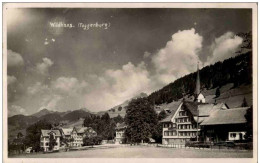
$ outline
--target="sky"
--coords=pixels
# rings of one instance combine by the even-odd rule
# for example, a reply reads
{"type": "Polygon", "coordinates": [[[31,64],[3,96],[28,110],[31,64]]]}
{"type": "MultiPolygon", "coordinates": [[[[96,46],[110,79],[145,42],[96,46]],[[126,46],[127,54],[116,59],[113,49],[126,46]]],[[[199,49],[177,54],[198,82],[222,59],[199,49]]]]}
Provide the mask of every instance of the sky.
{"type": "Polygon", "coordinates": [[[55,111],[65,111],[86,108],[95,112],[107,110],[143,92],[149,94],[157,90],[179,78],[196,70],[198,61],[201,67],[235,56],[244,39],[235,35],[239,32],[247,32],[252,31],[252,11],[248,9],[162,9],[154,9],[94,8],[34,8],[16,9],[8,9],[7,14],[7,65],[8,97],[8,116],[19,114],[30,115],[44,108],[55,111]]]}

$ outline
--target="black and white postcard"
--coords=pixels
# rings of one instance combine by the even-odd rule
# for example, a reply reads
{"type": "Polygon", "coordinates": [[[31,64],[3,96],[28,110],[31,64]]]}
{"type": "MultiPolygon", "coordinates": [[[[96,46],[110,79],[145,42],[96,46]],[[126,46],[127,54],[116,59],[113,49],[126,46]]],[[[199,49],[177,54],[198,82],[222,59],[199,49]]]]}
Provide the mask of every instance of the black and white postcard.
{"type": "Polygon", "coordinates": [[[5,3],[3,7],[3,112],[3,152],[4,162],[82,162],[92,161],[105,162],[140,161],[144,159],[152,163],[162,159],[188,161],[256,162],[257,154],[257,45],[257,3],[252,3],[5,3]]]}

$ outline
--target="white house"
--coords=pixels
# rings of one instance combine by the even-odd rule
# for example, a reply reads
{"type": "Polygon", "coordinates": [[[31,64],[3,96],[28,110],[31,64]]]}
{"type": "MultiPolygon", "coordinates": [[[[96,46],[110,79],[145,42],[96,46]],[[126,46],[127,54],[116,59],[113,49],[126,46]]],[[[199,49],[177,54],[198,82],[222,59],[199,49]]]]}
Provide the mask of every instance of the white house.
{"type": "Polygon", "coordinates": [[[53,137],[56,141],[56,145],[55,145],[53,150],[59,150],[60,144],[60,139],[61,135],[59,130],[41,130],[40,145],[41,149],[42,147],[44,151],[49,151],[49,147],[50,135],[53,135],[53,137]]]}

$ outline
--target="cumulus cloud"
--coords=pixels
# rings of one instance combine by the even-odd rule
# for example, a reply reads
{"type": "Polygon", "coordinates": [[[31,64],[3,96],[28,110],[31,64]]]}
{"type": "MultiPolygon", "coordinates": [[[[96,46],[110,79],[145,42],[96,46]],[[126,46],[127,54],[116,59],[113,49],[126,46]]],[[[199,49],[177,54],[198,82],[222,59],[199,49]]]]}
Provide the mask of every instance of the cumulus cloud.
{"type": "Polygon", "coordinates": [[[7,82],[9,86],[10,85],[14,84],[17,80],[18,79],[14,76],[9,76],[8,74],[7,78],[7,82]]]}
{"type": "Polygon", "coordinates": [[[236,55],[235,51],[236,52],[241,44],[242,44],[243,40],[241,37],[237,36],[232,32],[226,32],[226,33],[219,37],[215,39],[211,46],[210,50],[212,55],[207,58],[207,64],[213,64],[218,61],[222,61],[228,58],[235,56],[236,55]]]}
{"type": "Polygon", "coordinates": [[[59,77],[58,79],[52,82],[51,87],[54,90],[60,93],[65,94],[80,94],[84,92],[88,84],[84,81],[82,81],[80,82],[77,78],[69,77],[59,77]]]}
{"type": "Polygon", "coordinates": [[[203,38],[199,34],[195,32],[195,29],[191,28],[193,29],[180,31],[172,35],[172,40],[168,41],[165,47],[159,50],[157,54],[155,54],[152,58],[152,62],[154,65],[156,69],[156,77],[159,81],[158,82],[162,84],[167,84],[188,73],[196,71],[196,67],[198,60],[199,62],[198,53],[202,48],[202,44],[203,38]]]}
{"type": "Polygon", "coordinates": [[[150,83],[151,81],[149,77],[149,73],[147,70],[144,62],[142,62],[136,66],[130,62],[124,65],[123,65],[121,69],[113,70],[112,69],[108,70],[104,73],[104,76],[96,77],[96,81],[98,82],[95,87],[90,93],[86,94],[86,104],[89,108],[93,108],[96,110],[103,110],[112,107],[121,103],[124,101],[129,99],[138,94],[142,92],[146,92],[150,90],[150,83]]]}
{"type": "Polygon", "coordinates": [[[9,67],[13,67],[22,66],[24,63],[24,61],[22,57],[19,53],[14,52],[11,50],[7,50],[7,66],[9,67]]]}
{"type": "Polygon", "coordinates": [[[11,116],[19,114],[24,114],[26,110],[22,107],[18,105],[10,105],[12,106],[8,106],[8,116],[11,116]]]}
{"type": "Polygon", "coordinates": [[[48,75],[49,73],[49,68],[53,65],[53,61],[52,61],[48,58],[44,58],[42,59],[43,61],[42,63],[38,63],[36,66],[36,72],[37,72],[42,75],[48,75]]]}
{"type": "Polygon", "coordinates": [[[58,110],[56,109],[60,107],[59,106],[62,108],[65,106],[58,105],[60,101],[64,103],[68,102],[72,104],[70,105],[75,108],[77,108],[73,106],[78,106],[79,101],[80,102],[85,103],[84,96],[86,92],[88,84],[84,80],[80,82],[77,78],[69,77],[60,77],[50,83],[50,85],[46,85],[40,82],[37,82],[33,85],[28,87],[27,89],[27,93],[28,97],[34,98],[35,101],[39,101],[39,107],[40,109],[45,108],[53,110],[58,110]]]}

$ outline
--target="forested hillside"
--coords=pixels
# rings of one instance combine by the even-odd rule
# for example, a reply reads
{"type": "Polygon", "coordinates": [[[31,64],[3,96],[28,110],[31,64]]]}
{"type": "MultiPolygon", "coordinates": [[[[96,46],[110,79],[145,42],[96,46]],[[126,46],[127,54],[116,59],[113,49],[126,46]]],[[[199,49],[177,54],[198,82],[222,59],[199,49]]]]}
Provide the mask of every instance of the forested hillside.
{"type": "MultiPolygon", "coordinates": [[[[248,52],[237,56],[236,57],[227,59],[222,62],[218,62],[213,65],[206,66],[200,70],[200,80],[202,89],[212,89],[217,87],[221,87],[229,83],[234,83],[233,89],[243,84],[252,84],[252,51],[248,52]]],[[[197,73],[195,72],[178,79],[159,90],[155,92],[148,96],[149,101],[153,102],[156,106],[165,103],[169,103],[173,101],[173,100],[177,100],[181,98],[186,95],[193,95],[195,89],[196,83],[196,77],[197,73]]]]}

